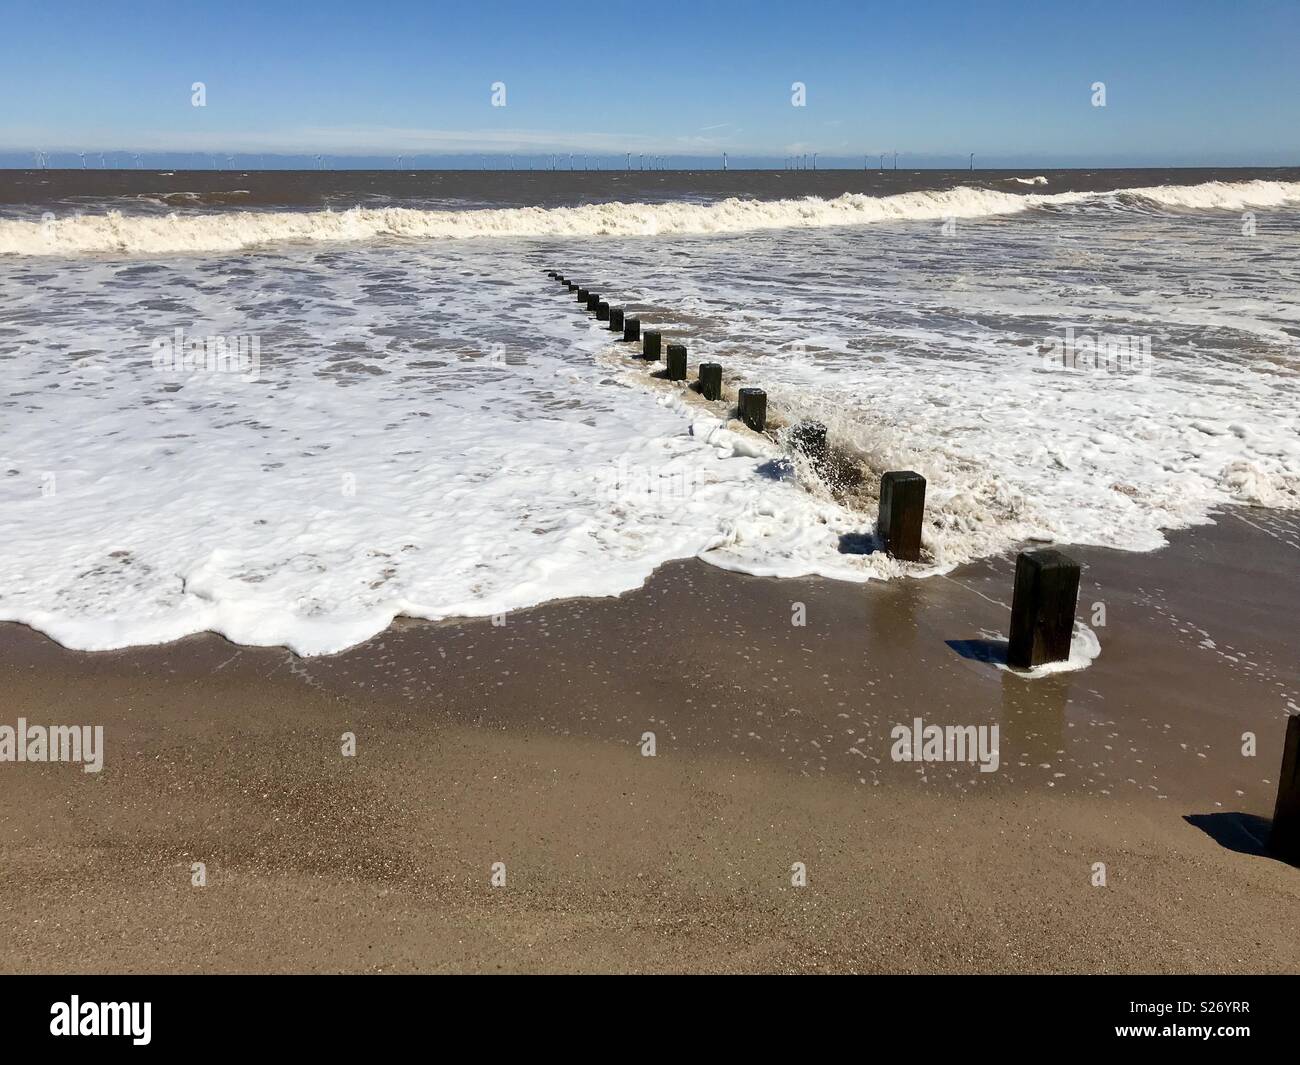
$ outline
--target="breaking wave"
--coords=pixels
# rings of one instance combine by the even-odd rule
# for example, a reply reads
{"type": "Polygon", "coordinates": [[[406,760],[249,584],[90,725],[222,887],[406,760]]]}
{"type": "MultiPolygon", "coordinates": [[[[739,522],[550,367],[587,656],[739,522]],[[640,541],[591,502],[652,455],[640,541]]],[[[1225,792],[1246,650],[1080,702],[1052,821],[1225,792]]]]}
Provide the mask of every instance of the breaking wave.
{"type": "Polygon", "coordinates": [[[197,215],[134,216],[117,212],[33,221],[0,220],[0,255],[144,255],[225,252],[284,243],[362,242],[386,238],[425,240],[507,237],[526,238],[610,235],[623,237],[731,233],[769,229],[868,225],[874,223],[1008,215],[1038,209],[1070,209],[1090,205],[1162,210],[1240,210],[1300,203],[1300,182],[1251,181],[1238,183],[1212,182],[1190,186],[1166,186],[1104,192],[1016,193],[966,187],[877,197],[861,194],[767,201],[733,198],[706,204],[680,203],[658,204],[613,202],[570,207],[457,210],[425,210],[401,207],[302,212],[244,211],[197,215]]]}

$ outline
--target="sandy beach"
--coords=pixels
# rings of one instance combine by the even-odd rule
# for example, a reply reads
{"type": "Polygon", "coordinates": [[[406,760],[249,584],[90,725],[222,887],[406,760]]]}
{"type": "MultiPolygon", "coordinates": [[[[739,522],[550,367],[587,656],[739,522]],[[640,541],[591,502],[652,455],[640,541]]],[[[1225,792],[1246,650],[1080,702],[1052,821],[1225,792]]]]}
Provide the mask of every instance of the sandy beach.
{"type": "Polygon", "coordinates": [[[1008,620],[1013,559],[1004,556],[931,579],[859,584],[737,576],[692,560],[662,566],[643,588],[617,598],[563,600],[491,621],[407,622],[339,656],[301,659],[280,648],[243,648],[211,635],[121,652],[75,653],[18,624],[0,627],[6,722],[102,723],[106,745],[101,773],[66,764],[0,765],[0,971],[159,972],[1300,972],[1300,872],[1263,854],[1287,712],[1295,713],[1300,673],[1290,612],[1300,593],[1300,524],[1292,514],[1240,509],[1220,513],[1217,523],[1172,534],[1170,547],[1154,553],[1071,550],[1085,565],[1078,616],[1087,622],[1104,605],[1100,656],[1084,671],[1026,681],[987,660],[1008,620]],[[1000,767],[892,762],[889,730],[914,720],[1001,726],[1000,767]],[[1257,755],[1242,756],[1244,732],[1258,735],[1257,755]],[[792,886],[792,864],[805,864],[807,887],[792,886]],[[192,884],[194,862],[206,865],[206,886],[192,884]],[[505,885],[492,887],[493,863],[504,863],[505,885]],[[342,755],[344,733],[355,735],[355,756],[342,755]]]}

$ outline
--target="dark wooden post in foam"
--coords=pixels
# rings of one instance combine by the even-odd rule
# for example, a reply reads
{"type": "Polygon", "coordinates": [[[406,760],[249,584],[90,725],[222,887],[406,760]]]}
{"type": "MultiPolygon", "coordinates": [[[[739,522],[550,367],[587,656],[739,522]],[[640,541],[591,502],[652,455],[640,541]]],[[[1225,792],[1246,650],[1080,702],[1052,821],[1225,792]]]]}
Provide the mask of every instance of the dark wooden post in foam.
{"type": "Polygon", "coordinates": [[[687,380],[687,348],[683,345],[671,344],[667,346],[666,365],[666,376],[668,380],[681,381],[687,380]]]}
{"type": "Polygon", "coordinates": [[[604,321],[608,321],[610,316],[610,307],[607,301],[598,301],[596,309],[596,314],[597,320],[604,321]]]}
{"type": "Polygon", "coordinates": [[[1269,841],[1269,849],[1277,856],[1294,865],[1300,865],[1300,715],[1292,715],[1287,722],[1282,763],[1279,777],[1277,797],[1269,841]]]}
{"type": "Polygon", "coordinates": [[[884,474],[881,479],[877,534],[889,556],[906,561],[916,561],[920,559],[921,540],[926,484],[925,478],[912,471],[891,471],[884,474]]]}
{"type": "Polygon", "coordinates": [[[827,455],[827,427],[819,422],[807,421],[797,424],[791,431],[791,443],[794,448],[809,457],[816,466],[825,462],[827,455]]]}
{"type": "Polygon", "coordinates": [[[576,291],[576,298],[579,303],[585,304],[589,296],[589,293],[587,289],[579,287],[576,291]]]}
{"type": "Polygon", "coordinates": [[[579,286],[576,282],[568,281],[567,286],[568,292],[575,293],[579,290],[579,286]]]}
{"type": "Polygon", "coordinates": [[[698,373],[701,395],[706,399],[715,401],[721,399],[722,375],[722,365],[715,363],[705,363],[698,366],[698,373]]]}
{"type": "Polygon", "coordinates": [[[1045,549],[1022,552],[1017,557],[1008,650],[1008,664],[1017,669],[1030,669],[1042,664],[1065,660],[1069,657],[1080,578],[1080,565],[1057,550],[1045,549]]]}
{"type": "Polygon", "coordinates": [[[589,291],[586,302],[586,309],[595,314],[601,301],[600,300],[599,294],[589,291]]]}
{"type": "Polygon", "coordinates": [[[547,271],[547,276],[551,278],[558,278],[559,276],[556,271],[552,270],[553,271],[547,271]]]}
{"type": "Polygon", "coordinates": [[[609,328],[611,331],[622,332],[624,328],[624,312],[622,308],[611,307],[609,310],[609,328]]]}
{"type": "Polygon", "coordinates": [[[658,361],[661,355],[661,345],[662,337],[660,332],[656,331],[648,331],[644,333],[643,355],[647,360],[658,361]]]}
{"type": "Polygon", "coordinates": [[[738,417],[747,427],[756,432],[764,432],[766,417],[766,394],[764,390],[757,388],[740,388],[738,395],[738,417]]]}
{"type": "Polygon", "coordinates": [[[625,318],[623,340],[629,342],[640,340],[640,322],[639,318],[625,318]]]}

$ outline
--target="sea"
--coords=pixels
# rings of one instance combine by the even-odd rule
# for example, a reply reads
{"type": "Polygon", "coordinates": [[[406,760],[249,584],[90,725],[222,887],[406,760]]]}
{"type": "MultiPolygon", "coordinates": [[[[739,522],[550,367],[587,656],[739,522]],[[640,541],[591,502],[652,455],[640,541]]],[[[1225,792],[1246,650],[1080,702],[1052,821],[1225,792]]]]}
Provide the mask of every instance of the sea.
{"type": "Polygon", "coordinates": [[[237,644],[284,646],[303,656],[335,653],[382,633],[396,618],[497,617],[556,598],[621,595],[669,560],[691,558],[746,574],[858,581],[923,578],[1031,543],[1157,551],[1171,531],[1210,521],[1225,506],[1295,510],[1300,494],[1300,170],[156,171],[0,170],[0,619],[27,624],[72,649],[103,651],[215,631],[237,644]],[[723,365],[725,398],[708,402],[587,313],[553,270],[687,349],[690,381],[702,361],[723,365]],[[880,474],[913,469],[928,480],[922,561],[900,563],[873,536],[880,474]],[[738,387],[767,391],[769,431],[755,434],[732,417],[738,387]],[[831,458],[813,462],[792,444],[792,427],[810,420],[826,426],[831,458]]]}

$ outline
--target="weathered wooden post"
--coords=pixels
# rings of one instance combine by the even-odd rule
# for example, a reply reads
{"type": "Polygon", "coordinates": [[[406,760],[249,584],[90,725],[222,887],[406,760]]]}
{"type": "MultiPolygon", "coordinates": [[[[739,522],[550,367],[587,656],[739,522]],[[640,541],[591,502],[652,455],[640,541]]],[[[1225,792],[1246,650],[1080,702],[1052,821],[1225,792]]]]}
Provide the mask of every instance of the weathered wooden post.
{"type": "Polygon", "coordinates": [[[576,291],[576,298],[579,303],[585,304],[590,293],[584,288],[579,287],[576,291]]]}
{"type": "Polygon", "coordinates": [[[745,425],[755,432],[764,432],[766,417],[766,394],[764,390],[752,387],[739,389],[737,415],[745,425]]]}
{"type": "Polygon", "coordinates": [[[600,301],[599,294],[589,291],[586,302],[586,307],[588,311],[594,313],[597,311],[600,301]]]}
{"type": "Polygon", "coordinates": [[[1300,865],[1300,715],[1291,715],[1287,722],[1282,763],[1279,777],[1277,797],[1269,841],[1269,849],[1279,857],[1292,864],[1300,865]]]}
{"type": "Polygon", "coordinates": [[[624,310],[621,308],[611,307],[609,310],[609,330],[617,332],[622,332],[624,328],[624,310]]]}
{"type": "Polygon", "coordinates": [[[662,337],[660,332],[656,331],[648,331],[644,333],[643,354],[644,358],[651,361],[659,361],[661,354],[661,343],[662,337]]]}
{"type": "Polygon", "coordinates": [[[1080,564],[1053,548],[1022,552],[1017,556],[1008,649],[1008,664],[1017,669],[1029,669],[1047,663],[1069,659],[1080,577],[1080,564]]]}
{"type": "Polygon", "coordinates": [[[625,319],[623,340],[629,342],[640,340],[640,319],[634,317],[625,319]]]}
{"type": "Polygon", "coordinates": [[[560,276],[556,271],[552,270],[547,272],[547,276],[551,278],[557,278],[560,276]]]}
{"type": "Polygon", "coordinates": [[[684,345],[676,344],[671,344],[667,346],[666,365],[666,376],[667,380],[682,381],[687,379],[687,350],[684,345]]]}
{"type": "Polygon", "coordinates": [[[579,290],[579,285],[575,282],[570,281],[566,283],[568,291],[575,293],[579,290]]]}
{"type": "Polygon", "coordinates": [[[598,321],[608,321],[610,316],[610,305],[605,301],[598,301],[596,308],[596,316],[598,321]]]}
{"type": "Polygon", "coordinates": [[[925,478],[912,471],[891,471],[884,474],[881,479],[877,529],[877,534],[889,556],[906,561],[916,561],[920,559],[921,540],[926,484],[925,478]]]}
{"type": "Polygon", "coordinates": [[[701,395],[708,400],[720,400],[722,383],[722,365],[715,363],[703,363],[698,366],[698,374],[701,395]]]}
{"type": "Polygon", "coordinates": [[[828,451],[826,426],[820,422],[804,421],[792,427],[790,439],[793,447],[810,458],[816,467],[825,463],[828,451]]]}

